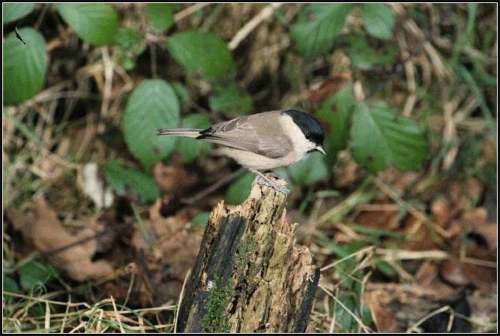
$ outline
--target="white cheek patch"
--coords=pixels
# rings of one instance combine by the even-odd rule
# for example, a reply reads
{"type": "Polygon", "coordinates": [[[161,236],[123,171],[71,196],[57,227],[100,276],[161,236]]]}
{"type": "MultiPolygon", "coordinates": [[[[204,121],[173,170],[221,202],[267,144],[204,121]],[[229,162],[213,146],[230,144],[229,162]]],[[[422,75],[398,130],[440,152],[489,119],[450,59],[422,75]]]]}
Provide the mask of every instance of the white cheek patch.
{"type": "Polygon", "coordinates": [[[286,115],[281,115],[284,116],[280,119],[282,126],[283,130],[285,131],[292,142],[294,151],[297,159],[302,158],[307,152],[316,148],[315,144],[307,139],[304,135],[300,128],[295,124],[290,116],[286,115]]]}

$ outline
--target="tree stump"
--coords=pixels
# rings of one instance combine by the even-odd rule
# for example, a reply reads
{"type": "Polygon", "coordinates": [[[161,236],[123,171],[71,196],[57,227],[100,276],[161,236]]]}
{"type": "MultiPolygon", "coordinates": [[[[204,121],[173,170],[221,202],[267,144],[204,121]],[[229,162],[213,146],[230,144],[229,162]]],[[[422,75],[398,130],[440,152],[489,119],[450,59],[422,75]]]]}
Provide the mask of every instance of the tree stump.
{"type": "MultiPolygon", "coordinates": [[[[319,279],[319,270],[313,265],[310,251],[305,247],[296,245],[294,239],[296,224],[289,224],[285,217],[286,194],[254,182],[250,195],[243,204],[236,206],[225,206],[223,202],[219,203],[210,215],[195,265],[186,285],[177,318],[176,331],[181,332],[305,332],[308,320],[319,279]]],[[[284,184],[283,180],[277,182],[284,184]]]]}

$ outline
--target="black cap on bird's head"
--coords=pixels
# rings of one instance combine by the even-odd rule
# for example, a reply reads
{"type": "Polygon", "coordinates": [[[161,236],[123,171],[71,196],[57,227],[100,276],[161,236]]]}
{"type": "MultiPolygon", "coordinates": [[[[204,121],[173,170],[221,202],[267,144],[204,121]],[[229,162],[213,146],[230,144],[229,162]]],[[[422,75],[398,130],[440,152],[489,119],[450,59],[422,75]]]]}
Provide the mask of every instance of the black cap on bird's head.
{"type": "Polygon", "coordinates": [[[296,110],[286,110],[281,112],[291,117],[297,126],[299,127],[306,138],[317,146],[315,150],[319,151],[324,154],[326,154],[322,146],[324,141],[325,135],[324,131],[321,126],[319,122],[312,114],[296,110]]]}

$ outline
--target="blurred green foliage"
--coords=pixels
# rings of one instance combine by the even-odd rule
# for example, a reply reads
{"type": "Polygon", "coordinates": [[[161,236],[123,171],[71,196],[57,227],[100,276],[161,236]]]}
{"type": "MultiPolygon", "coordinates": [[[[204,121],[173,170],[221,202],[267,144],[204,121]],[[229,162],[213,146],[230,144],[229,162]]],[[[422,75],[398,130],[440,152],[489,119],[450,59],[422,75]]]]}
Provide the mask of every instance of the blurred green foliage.
{"type": "Polygon", "coordinates": [[[150,3],[146,5],[145,13],[148,23],[152,30],[156,33],[161,33],[170,28],[174,23],[173,16],[172,12],[175,7],[175,4],[161,3],[150,3]]]}
{"type": "Polygon", "coordinates": [[[20,103],[32,97],[42,89],[44,83],[47,70],[47,61],[46,44],[43,36],[32,28],[22,28],[17,31],[26,44],[21,41],[15,36],[15,32],[11,32],[3,42],[4,57],[3,70],[3,77],[4,81],[7,85],[4,86],[4,102],[9,105],[13,104],[20,103]]]}
{"type": "MultiPolygon", "coordinates": [[[[211,152],[211,145],[185,138],[157,137],[157,128],[178,127],[207,128],[212,122],[257,112],[263,101],[277,102],[290,101],[315,113],[327,130],[325,145],[327,157],[315,154],[285,169],[277,169],[279,174],[290,179],[292,187],[306,189],[298,211],[308,208],[315,191],[312,187],[332,181],[332,169],[341,150],[349,150],[356,163],[373,175],[390,167],[402,170],[419,170],[427,163],[434,169],[453,145],[460,148],[454,165],[445,174],[460,174],[477,177],[487,185],[496,185],[496,165],[478,165],[484,139],[496,137],[496,112],[488,100],[488,92],[497,88],[496,72],[492,70],[491,51],[497,40],[497,29],[481,29],[480,5],[471,3],[458,7],[432,7],[437,18],[446,10],[445,23],[439,23],[453,43],[447,50],[445,40],[430,40],[443,53],[443,67],[453,73],[453,80],[430,84],[426,91],[422,90],[420,72],[415,76],[417,103],[411,117],[403,117],[387,93],[397,92],[404,83],[404,64],[415,59],[421,45],[409,45],[410,59],[403,59],[395,34],[402,26],[390,4],[304,4],[290,18],[278,9],[271,19],[284,28],[277,46],[283,41],[286,49],[279,69],[256,85],[243,79],[248,69],[240,66],[241,53],[256,52],[243,42],[233,51],[217,26],[224,5],[219,4],[193,14],[190,25],[177,24],[175,16],[181,5],[154,3],[146,4],[129,17],[118,4],[56,4],[8,3],[3,6],[4,41],[3,50],[4,104],[21,106],[45,89],[45,83],[50,82],[51,68],[63,68],[47,47],[62,30],[49,35],[33,19],[35,12],[45,21],[49,17],[82,40],[79,48],[95,62],[96,48],[106,46],[113,61],[128,73],[115,77],[113,85],[126,76],[134,85],[124,100],[121,128],[116,129],[136,165],[112,159],[104,164],[104,176],[108,185],[119,196],[134,194],[142,203],[152,203],[160,197],[160,191],[152,175],[152,165],[167,160],[176,152],[183,163],[196,167],[200,158],[211,152]],[[460,95],[464,86],[478,102],[477,113],[490,131],[484,134],[473,131],[452,143],[440,143],[442,134],[432,135],[433,115],[442,114],[444,101],[460,95]],[[339,69],[329,69],[336,49],[342,50],[348,56],[354,80],[365,82],[366,100],[355,100],[351,84],[317,102],[306,101],[302,92],[318,77],[326,78],[339,69]],[[266,95],[259,90],[268,84],[282,83],[280,88],[266,95]],[[153,48],[162,50],[163,58],[153,60],[153,48]],[[293,92],[299,99],[286,100],[284,92],[293,92]],[[160,69],[149,76],[145,70],[150,65],[160,69]],[[165,79],[165,68],[179,77],[165,79]],[[446,86],[448,97],[439,96],[441,86],[446,86]],[[399,76],[401,84],[395,85],[391,78],[399,76]],[[438,138],[437,145],[431,146],[431,136],[438,138]],[[276,91],[283,100],[274,99],[276,91]]],[[[364,274],[353,255],[369,244],[377,245],[385,238],[404,239],[393,232],[352,224],[348,227],[366,239],[341,245],[325,236],[319,236],[317,242],[338,259],[346,259],[334,266],[340,282],[329,312],[335,315],[338,331],[360,331],[353,314],[366,325],[372,324],[370,313],[362,303],[362,278],[364,274]]],[[[54,268],[31,259],[4,277],[4,290],[29,292],[46,285],[58,275],[54,268]]],[[[255,175],[246,172],[234,180],[223,195],[227,203],[238,204],[247,198],[255,175]]],[[[44,140],[35,132],[36,118],[30,115],[27,120],[12,118],[16,130],[39,148],[44,140]]],[[[434,34],[436,26],[421,6],[405,6],[406,13],[425,33],[434,34]]],[[[338,222],[357,205],[372,199],[375,194],[367,192],[358,196],[361,201],[346,204],[330,214],[329,222],[338,222]]],[[[390,278],[397,273],[387,261],[374,258],[371,267],[390,278]]],[[[208,221],[208,212],[199,212],[190,222],[203,228],[208,221]]],[[[25,175],[27,190],[33,195],[41,187],[25,175]]],[[[336,190],[323,190],[325,197],[339,195],[336,190]]],[[[45,306],[37,304],[35,308],[43,314],[45,306]]],[[[67,37],[57,40],[66,48],[67,37]]],[[[272,59],[261,56],[263,63],[271,63],[272,59]]],[[[457,129],[468,126],[458,120],[457,129]]],[[[273,105],[273,109],[295,107],[273,105]]],[[[78,63],[85,58],[73,56],[78,63]]],[[[248,40],[258,34],[251,32],[248,40]]]]}
{"type": "Polygon", "coordinates": [[[3,8],[3,23],[9,23],[15,21],[24,17],[31,13],[35,7],[35,3],[6,3],[3,8]]]}
{"type": "Polygon", "coordinates": [[[149,175],[135,169],[124,166],[122,163],[113,160],[106,163],[104,169],[106,181],[112,190],[118,195],[124,196],[130,193],[136,194],[141,202],[154,202],[160,195],[159,190],[152,176],[149,175]]]}
{"type": "Polygon", "coordinates": [[[157,136],[156,132],[158,128],[173,128],[178,127],[180,122],[179,113],[179,102],[172,87],[166,82],[162,80],[145,80],[136,87],[132,93],[128,101],[123,115],[122,126],[124,137],[130,151],[144,166],[148,170],[155,163],[160,161],[168,156],[174,148],[176,139],[172,137],[161,137],[157,136]]]}
{"type": "Polygon", "coordinates": [[[82,40],[99,46],[112,43],[119,24],[118,20],[118,16],[113,6],[108,4],[59,4],[57,7],[58,12],[66,22],[82,40]]]}
{"type": "MultiPolygon", "coordinates": [[[[205,82],[209,85],[208,106],[211,111],[223,114],[226,118],[254,112],[254,97],[236,79],[236,63],[226,41],[208,28],[178,30],[170,28],[175,27],[174,13],[180,7],[173,4],[146,4],[142,13],[146,27],[126,25],[120,21],[116,5],[100,4],[68,4],[54,5],[55,11],[82,40],[96,46],[105,45],[114,46],[118,51],[118,60],[127,71],[137,67],[137,60],[147,49],[147,32],[166,36],[166,44],[162,44],[171,58],[158,64],[175,63],[189,76],[205,82]]],[[[356,102],[350,85],[323,101],[315,113],[328,128],[326,143],[327,157],[313,156],[283,171],[296,186],[310,186],[329,178],[339,150],[350,149],[357,163],[374,173],[389,167],[418,170],[428,155],[428,140],[424,129],[415,120],[400,116],[400,112],[389,106],[372,101],[356,102]]],[[[307,4],[301,8],[289,27],[290,36],[293,42],[291,52],[295,51],[308,62],[328,56],[336,46],[345,48],[354,68],[367,71],[393,64],[399,52],[393,41],[395,15],[391,7],[385,4],[307,4]],[[343,32],[347,19],[356,14],[363,26],[347,33],[343,32]]],[[[168,158],[174,152],[179,153],[183,162],[190,163],[209,152],[211,147],[191,139],[179,139],[156,136],[156,129],[162,127],[208,127],[213,120],[203,112],[181,115],[181,109],[193,107],[192,91],[182,83],[156,79],[146,79],[135,86],[127,101],[122,120],[123,136],[130,152],[144,167],[144,174],[151,175],[151,165],[168,158]]],[[[4,68],[4,80],[10,84],[5,87],[4,96],[6,104],[19,104],[32,97],[43,88],[47,66],[46,46],[43,36],[31,28],[22,28],[18,31],[28,43],[24,46],[11,31],[4,42],[5,57],[4,68]]],[[[480,85],[496,85],[496,80],[485,71],[484,60],[469,51],[474,46],[477,6],[469,5],[466,30],[459,30],[458,42],[449,63],[477,95],[483,115],[491,119],[493,114],[485,103],[480,85]],[[464,59],[472,61],[473,68],[463,66],[464,59]]],[[[250,189],[250,175],[245,175],[234,181],[225,198],[234,203],[241,201],[250,189]]],[[[14,22],[29,14],[34,8],[33,4],[8,4],[4,12],[4,23],[14,22]]],[[[284,23],[285,19],[278,10],[275,14],[278,21],[284,23]]]]}

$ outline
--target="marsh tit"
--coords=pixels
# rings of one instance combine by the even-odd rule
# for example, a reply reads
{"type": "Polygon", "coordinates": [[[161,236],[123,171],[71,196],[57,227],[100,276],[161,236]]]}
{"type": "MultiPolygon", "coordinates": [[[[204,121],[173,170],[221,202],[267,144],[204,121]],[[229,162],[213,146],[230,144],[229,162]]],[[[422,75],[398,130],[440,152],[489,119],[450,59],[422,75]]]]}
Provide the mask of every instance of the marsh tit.
{"type": "Polygon", "coordinates": [[[290,165],[302,159],[310,152],[317,151],[326,154],[322,146],[325,135],[321,125],[315,117],[308,113],[295,110],[283,110],[258,113],[252,115],[239,117],[225,122],[218,123],[206,129],[177,128],[173,129],[158,129],[158,135],[188,137],[202,140],[222,146],[218,152],[235,160],[242,166],[255,173],[275,187],[274,182],[262,173],[276,168],[290,165]]]}

